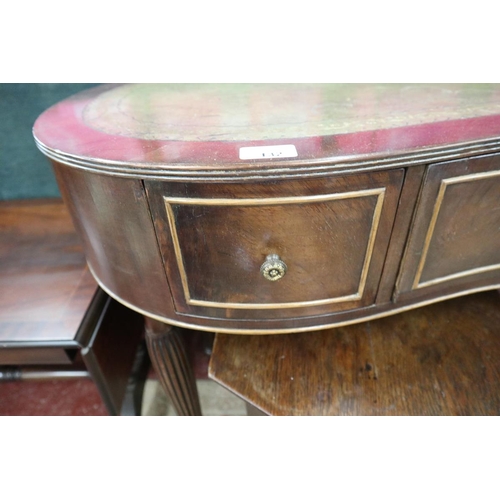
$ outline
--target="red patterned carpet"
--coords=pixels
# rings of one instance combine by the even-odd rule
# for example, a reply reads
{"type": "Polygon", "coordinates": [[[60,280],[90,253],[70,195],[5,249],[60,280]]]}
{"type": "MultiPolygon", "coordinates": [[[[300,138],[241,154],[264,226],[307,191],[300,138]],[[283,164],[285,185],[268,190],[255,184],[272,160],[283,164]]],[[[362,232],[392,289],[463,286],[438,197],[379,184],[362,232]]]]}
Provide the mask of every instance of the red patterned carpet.
{"type": "MultiPolygon", "coordinates": [[[[0,416],[96,416],[109,415],[107,410],[94,383],[89,379],[78,379],[76,380],[21,381],[0,382],[0,416]]],[[[213,336],[199,332],[188,332],[185,336],[188,353],[197,379],[202,380],[207,378],[211,342],[213,341],[213,336]]],[[[148,378],[155,379],[155,374],[151,369],[148,378]]]]}
{"type": "Polygon", "coordinates": [[[14,382],[0,382],[0,415],[9,416],[44,416],[48,415],[55,416],[89,416],[93,415],[97,416],[108,415],[107,410],[94,383],[87,379],[73,380],[26,382],[22,381],[14,382]]]}

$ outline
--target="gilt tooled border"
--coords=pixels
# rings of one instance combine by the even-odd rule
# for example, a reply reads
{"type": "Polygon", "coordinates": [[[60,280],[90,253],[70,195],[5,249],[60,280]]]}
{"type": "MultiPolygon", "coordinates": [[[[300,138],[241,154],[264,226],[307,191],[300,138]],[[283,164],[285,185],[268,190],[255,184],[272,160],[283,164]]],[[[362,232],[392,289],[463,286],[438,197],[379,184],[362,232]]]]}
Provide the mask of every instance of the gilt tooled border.
{"type": "Polygon", "coordinates": [[[187,304],[197,306],[236,309],[269,309],[307,307],[358,300],[362,298],[365,287],[383,205],[386,187],[350,192],[321,195],[292,197],[284,197],[253,199],[215,199],[164,197],[164,201],[177,263],[180,274],[185,299],[187,304]],[[171,205],[232,206],[247,206],[315,203],[361,197],[377,196],[377,201],[373,215],[371,228],[357,292],[354,294],[338,297],[309,301],[274,303],[241,303],[206,301],[192,298],[190,293],[188,279],[184,266],[184,262],[176,228],[175,216],[171,205]]]}

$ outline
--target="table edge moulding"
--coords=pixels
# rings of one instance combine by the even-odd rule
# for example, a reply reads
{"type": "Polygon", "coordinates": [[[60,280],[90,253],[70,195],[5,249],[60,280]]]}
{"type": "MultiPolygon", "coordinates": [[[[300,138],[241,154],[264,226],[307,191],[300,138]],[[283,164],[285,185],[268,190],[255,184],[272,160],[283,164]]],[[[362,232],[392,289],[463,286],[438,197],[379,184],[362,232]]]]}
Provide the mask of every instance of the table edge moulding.
{"type": "Polygon", "coordinates": [[[162,324],[221,333],[260,334],[307,332],[375,319],[450,298],[500,287],[500,84],[115,84],[95,87],[56,104],[40,116],[33,129],[37,146],[52,162],[59,187],[81,237],[89,267],[101,287],[116,300],[146,316],[155,339],[174,330],[158,326],[162,324]]]}

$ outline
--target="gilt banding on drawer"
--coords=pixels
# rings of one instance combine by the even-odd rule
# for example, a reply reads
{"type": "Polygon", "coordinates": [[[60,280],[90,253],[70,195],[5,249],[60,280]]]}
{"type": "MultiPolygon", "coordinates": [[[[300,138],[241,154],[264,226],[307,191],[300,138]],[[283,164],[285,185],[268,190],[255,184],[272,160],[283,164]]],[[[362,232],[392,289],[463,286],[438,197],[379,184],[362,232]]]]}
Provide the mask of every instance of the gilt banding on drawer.
{"type": "Polygon", "coordinates": [[[473,244],[467,241],[481,232],[492,235],[499,232],[500,217],[493,210],[499,211],[491,201],[500,199],[500,171],[491,171],[458,176],[441,180],[438,193],[425,239],[422,254],[420,258],[412,289],[417,289],[472,275],[483,273],[500,269],[500,244],[487,248],[477,256],[473,244]],[[468,206],[449,206],[456,198],[476,201],[469,206],[474,207],[474,211],[468,206]],[[436,263],[441,255],[446,255],[446,266],[441,262],[439,268],[436,263]],[[478,212],[473,220],[470,216],[471,212],[478,212]],[[458,250],[453,253],[449,249],[454,246],[458,250]],[[486,200],[486,207],[480,206],[486,200]]]}
{"type": "Polygon", "coordinates": [[[375,189],[307,196],[296,196],[269,198],[219,199],[164,197],[165,208],[186,304],[193,306],[238,309],[269,309],[306,307],[360,300],[363,296],[384,201],[385,187],[375,189]],[[259,269],[267,254],[279,254],[287,264],[289,273],[283,279],[274,283],[262,280],[259,269]],[[198,263],[203,263],[205,269],[202,274],[198,263]]]}

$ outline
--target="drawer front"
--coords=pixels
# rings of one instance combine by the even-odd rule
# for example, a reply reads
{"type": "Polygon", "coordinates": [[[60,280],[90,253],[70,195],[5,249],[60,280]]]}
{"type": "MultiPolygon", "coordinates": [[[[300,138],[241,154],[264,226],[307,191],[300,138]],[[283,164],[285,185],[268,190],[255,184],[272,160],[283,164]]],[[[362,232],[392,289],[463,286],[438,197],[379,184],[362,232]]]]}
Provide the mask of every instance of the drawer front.
{"type": "Polygon", "coordinates": [[[428,168],[416,211],[414,221],[397,286],[398,296],[407,294],[422,295],[444,291],[447,287],[453,292],[463,286],[472,287],[476,281],[483,286],[490,279],[500,276],[500,155],[489,155],[471,159],[455,161],[432,165],[428,168]]]}
{"type": "Polygon", "coordinates": [[[187,195],[174,186],[151,183],[147,186],[166,270],[173,293],[176,310],[180,313],[236,318],[279,318],[315,314],[373,305],[402,179],[402,171],[396,171],[299,183],[217,187],[191,187],[187,195]]]}
{"type": "Polygon", "coordinates": [[[0,349],[0,365],[68,365],[72,363],[72,361],[67,351],[61,348],[37,347],[35,348],[14,348],[0,349]]]}

